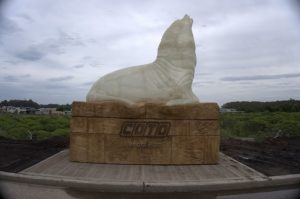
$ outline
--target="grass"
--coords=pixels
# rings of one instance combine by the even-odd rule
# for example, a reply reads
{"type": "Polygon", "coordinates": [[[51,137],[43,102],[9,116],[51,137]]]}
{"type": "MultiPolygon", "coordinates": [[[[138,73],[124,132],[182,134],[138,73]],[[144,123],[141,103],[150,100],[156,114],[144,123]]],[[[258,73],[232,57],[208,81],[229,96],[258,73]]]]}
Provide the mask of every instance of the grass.
{"type": "Polygon", "coordinates": [[[69,128],[69,117],[65,116],[61,116],[39,115],[19,115],[15,114],[1,113],[0,116],[0,136],[1,136],[13,139],[30,139],[30,137],[40,140],[41,139],[46,139],[55,136],[69,136],[70,129],[69,128]]]}
{"type": "MultiPolygon", "coordinates": [[[[221,134],[222,138],[238,137],[251,138],[258,140],[264,139],[265,137],[284,136],[300,136],[300,112],[257,112],[253,113],[221,113],[221,134]]],[[[0,136],[1,136],[13,139],[30,139],[31,135],[35,139],[46,139],[55,136],[69,136],[70,129],[69,126],[70,117],[66,116],[35,115],[18,115],[16,114],[0,113],[0,136]]]]}
{"type": "Polygon", "coordinates": [[[289,137],[294,136],[300,136],[300,112],[256,112],[254,113],[221,113],[221,134],[223,138],[234,137],[240,137],[253,138],[257,140],[260,140],[266,137],[285,136],[289,137]]]}

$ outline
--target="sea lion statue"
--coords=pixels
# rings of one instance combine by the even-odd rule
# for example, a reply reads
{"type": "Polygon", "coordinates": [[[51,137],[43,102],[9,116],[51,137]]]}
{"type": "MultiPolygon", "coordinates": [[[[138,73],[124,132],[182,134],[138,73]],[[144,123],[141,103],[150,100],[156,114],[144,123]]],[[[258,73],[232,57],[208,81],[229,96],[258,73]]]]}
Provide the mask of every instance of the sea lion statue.
{"type": "Polygon", "coordinates": [[[140,102],[161,103],[166,103],[167,105],[171,105],[195,103],[199,103],[198,99],[191,89],[196,63],[195,44],[192,29],[193,20],[186,14],[183,18],[172,23],[170,27],[166,31],[163,36],[159,46],[156,60],[152,63],[144,65],[136,66],[123,69],[113,72],[102,77],[92,86],[86,98],[87,102],[93,102],[110,100],[117,101],[122,101],[132,105],[140,102]]]}

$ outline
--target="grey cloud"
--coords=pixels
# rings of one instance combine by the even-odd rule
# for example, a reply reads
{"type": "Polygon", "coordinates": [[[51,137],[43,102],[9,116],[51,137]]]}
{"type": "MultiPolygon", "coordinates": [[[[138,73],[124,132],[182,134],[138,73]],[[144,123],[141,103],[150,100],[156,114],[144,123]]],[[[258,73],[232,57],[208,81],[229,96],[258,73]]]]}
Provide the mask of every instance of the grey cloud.
{"type": "MultiPolygon", "coordinates": [[[[300,49],[299,42],[300,37],[289,33],[278,32],[272,35],[272,32],[276,32],[275,28],[272,31],[268,30],[263,31],[259,30],[251,32],[252,36],[247,36],[250,34],[243,33],[239,33],[225,40],[231,43],[224,43],[221,45],[214,43],[208,45],[209,50],[202,49],[202,52],[198,54],[202,61],[202,66],[209,69],[213,68],[222,70],[225,69],[250,68],[266,68],[275,67],[279,65],[287,65],[298,64],[300,60],[297,55],[300,49]],[[253,35],[260,35],[261,40],[253,38],[253,35]],[[268,38],[273,37],[269,41],[268,38]]],[[[222,38],[223,42],[226,38],[222,38]]]]}
{"type": "Polygon", "coordinates": [[[15,59],[11,60],[3,60],[3,62],[8,63],[14,65],[20,63],[20,61],[15,59]]]}
{"type": "Polygon", "coordinates": [[[193,88],[196,88],[210,86],[216,84],[216,82],[214,81],[194,81],[192,85],[193,88]]]}
{"type": "Polygon", "coordinates": [[[15,76],[10,75],[3,77],[4,81],[9,82],[17,82],[18,80],[19,79],[15,76]]]}
{"type": "Polygon", "coordinates": [[[23,14],[16,15],[19,17],[26,20],[26,21],[33,22],[34,21],[31,17],[26,14],[23,13],[23,14]]]}
{"type": "Polygon", "coordinates": [[[6,35],[11,34],[15,32],[21,31],[22,29],[18,26],[16,22],[11,19],[8,18],[2,15],[0,15],[0,36],[2,35],[6,35]]]}
{"type": "Polygon", "coordinates": [[[29,61],[36,61],[41,59],[47,55],[48,54],[55,54],[60,55],[65,53],[65,47],[69,45],[74,46],[80,46],[84,45],[80,40],[79,38],[73,37],[59,30],[59,34],[58,38],[54,39],[48,39],[38,44],[35,44],[28,47],[25,50],[14,53],[15,56],[21,59],[29,61]]]}
{"type": "MultiPolygon", "coordinates": [[[[4,85],[5,84],[0,84],[1,94],[1,100],[6,99],[23,99],[27,97],[29,98],[27,90],[23,89],[20,87],[16,87],[12,84],[4,85]]],[[[27,86],[26,88],[28,88],[27,86]]]]}
{"type": "Polygon", "coordinates": [[[48,84],[44,86],[46,89],[66,89],[69,88],[65,85],[52,84],[48,84]]]}
{"type": "Polygon", "coordinates": [[[18,58],[29,61],[36,61],[41,59],[47,55],[49,53],[59,54],[63,54],[65,52],[61,50],[61,46],[60,46],[56,43],[52,42],[48,40],[43,43],[29,46],[28,48],[20,52],[16,52],[14,55],[18,58]]]}
{"type": "Polygon", "coordinates": [[[35,61],[40,59],[46,55],[46,54],[42,52],[42,49],[38,49],[40,48],[36,46],[32,46],[27,49],[21,52],[15,54],[15,56],[21,59],[27,60],[30,61],[35,61]]]}
{"type": "Polygon", "coordinates": [[[81,39],[80,37],[76,36],[72,36],[69,34],[65,32],[60,30],[59,32],[59,36],[58,41],[60,45],[64,45],[79,46],[83,46],[85,45],[81,39]]]}
{"type": "Polygon", "coordinates": [[[85,60],[89,60],[93,58],[90,56],[85,56],[81,59],[85,60]]]}
{"type": "Polygon", "coordinates": [[[6,100],[13,99],[32,99],[37,102],[45,104],[52,103],[59,103],[57,104],[66,103],[70,103],[76,99],[80,101],[85,99],[77,97],[81,91],[83,97],[86,91],[87,90],[80,90],[80,88],[69,87],[65,85],[43,84],[38,84],[33,82],[29,82],[25,83],[22,82],[22,84],[13,84],[9,83],[5,84],[0,84],[1,95],[1,99],[8,99],[6,100]]]}
{"type": "Polygon", "coordinates": [[[63,77],[57,77],[47,79],[50,81],[63,81],[70,80],[74,78],[74,76],[61,76],[63,77]]]}
{"type": "Polygon", "coordinates": [[[212,74],[213,73],[200,73],[196,72],[195,74],[195,78],[196,76],[199,77],[197,76],[201,77],[204,76],[208,76],[212,74]]]}
{"type": "MultiPolygon", "coordinates": [[[[199,29],[199,34],[195,34],[195,37],[202,46],[198,49],[199,53],[199,60],[202,59],[202,66],[209,68],[230,69],[247,67],[256,68],[264,67],[264,68],[282,65],[289,65],[300,61],[298,54],[300,45],[299,41],[299,23],[297,24],[292,11],[286,6],[287,2],[264,1],[264,6],[256,2],[252,5],[258,9],[250,11],[249,6],[239,10],[243,10],[244,14],[238,13],[228,14],[224,20],[220,19],[220,25],[200,31],[199,29]],[[278,9],[282,10],[282,14],[276,14],[278,9]]],[[[238,6],[244,3],[235,3],[234,6],[238,6]]]]}
{"type": "Polygon", "coordinates": [[[289,78],[300,77],[300,73],[290,73],[288,74],[269,75],[260,75],[248,76],[232,77],[225,77],[220,80],[224,81],[248,81],[263,80],[278,79],[285,78],[289,78]]]}
{"type": "Polygon", "coordinates": [[[22,75],[19,77],[24,78],[28,78],[32,76],[29,74],[24,74],[26,75],[22,75]]]}
{"type": "Polygon", "coordinates": [[[243,85],[252,85],[256,83],[252,82],[247,82],[241,81],[243,82],[239,82],[238,84],[243,85]]]}
{"type": "Polygon", "coordinates": [[[15,75],[8,75],[3,77],[3,80],[6,82],[17,82],[22,78],[28,78],[32,76],[30,74],[26,74],[24,75],[17,76],[15,75]]]}
{"type": "Polygon", "coordinates": [[[215,83],[215,81],[195,81],[194,84],[211,84],[215,83]]]}
{"type": "Polygon", "coordinates": [[[292,8],[296,10],[295,11],[298,15],[299,18],[300,16],[300,1],[298,0],[292,0],[292,8]]]}
{"type": "Polygon", "coordinates": [[[84,86],[89,86],[93,84],[95,82],[92,81],[88,81],[90,82],[85,82],[80,85],[84,86]]]}
{"type": "Polygon", "coordinates": [[[103,64],[98,62],[95,60],[90,63],[89,64],[90,66],[95,68],[100,67],[104,66],[103,65],[103,64]]]}
{"type": "Polygon", "coordinates": [[[83,68],[84,66],[84,64],[81,64],[73,66],[75,68],[80,69],[78,68],[83,68]]]}

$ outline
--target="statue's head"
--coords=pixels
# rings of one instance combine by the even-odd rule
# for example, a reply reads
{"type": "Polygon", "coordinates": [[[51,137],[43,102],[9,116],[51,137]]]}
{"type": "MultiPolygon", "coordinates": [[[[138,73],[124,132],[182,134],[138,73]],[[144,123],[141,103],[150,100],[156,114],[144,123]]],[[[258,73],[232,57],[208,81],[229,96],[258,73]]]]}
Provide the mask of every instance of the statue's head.
{"type": "Polygon", "coordinates": [[[176,20],[178,21],[182,21],[182,23],[183,23],[190,27],[191,29],[193,22],[193,20],[190,16],[186,15],[180,20],[176,20]]]}
{"type": "Polygon", "coordinates": [[[167,29],[162,38],[160,45],[159,45],[157,58],[165,58],[169,61],[175,62],[181,67],[195,67],[196,64],[195,45],[192,29],[193,20],[186,14],[182,19],[177,20],[167,29]],[[179,65],[182,64],[182,66],[179,65]]]}

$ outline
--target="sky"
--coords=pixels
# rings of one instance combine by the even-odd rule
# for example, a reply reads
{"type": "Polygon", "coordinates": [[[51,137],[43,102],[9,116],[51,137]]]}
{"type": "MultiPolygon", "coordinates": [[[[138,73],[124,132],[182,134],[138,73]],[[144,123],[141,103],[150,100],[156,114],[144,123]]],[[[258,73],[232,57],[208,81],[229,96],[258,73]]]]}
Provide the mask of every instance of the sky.
{"type": "Polygon", "coordinates": [[[300,2],[295,0],[212,0],[208,1],[204,0],[112,0],[108,1],[100,0],[14,0],[0,1],[0,100],[19,99],[31,99],[41,104],[56,103],[62,104],[74,101],[84,101],[87,93],[93,83],[102,76],[116,70],[132,66],[150,63],[155,60],[159,43],[164,32],[172,22],[187,14],[193,18],[193,30],[196,46],[197,62],[193,84],[193,91],[199,98],[201,102],[216,102],[221,104],[232,101],[270,101],[292,99],[300,99],[300,2]]]}

